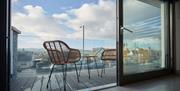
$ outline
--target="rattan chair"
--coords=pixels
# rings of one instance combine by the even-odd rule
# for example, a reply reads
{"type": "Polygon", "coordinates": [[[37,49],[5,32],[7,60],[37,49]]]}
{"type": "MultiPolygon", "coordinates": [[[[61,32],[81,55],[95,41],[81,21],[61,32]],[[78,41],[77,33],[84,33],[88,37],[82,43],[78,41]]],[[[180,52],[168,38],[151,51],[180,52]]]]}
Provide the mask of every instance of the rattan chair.
{"type": "MultiPolygon", "coordinates": [[[[76,63],[77,62],[79,61],[81,57],[80,52],[78,49],[73,49],[68,46],[65,42],[59,40],[55,40],[53,41],[45,41],[43,44],[44,47],[47,51],[50,58],[52,64],[52,68],[50,72],[49,77],[47,84],[47,89],[48,87],[48,85],[50,81],[52,73],[54,69],[54,66],[57,65],[62,65],[63,77],[64,90],[66,90],[66,84],[67,68],[67,64],[73,64],[71,63],[75,64],[75,68],[78,82],[79,82],[80,71],[78,72],[77,66],[76,63]]],[[[80,68],[81,70],[82,65],[81,64],[80,68]]]]}
{"type": "Polygon", "coordinates": [[[101,59],[103,63],[103,65],[101,73],[101,78],[104,71],[105,74],[105,61],[115,61],[116,59],[116,49],[104,49],[103,53],[102,51],[101,59]]]}

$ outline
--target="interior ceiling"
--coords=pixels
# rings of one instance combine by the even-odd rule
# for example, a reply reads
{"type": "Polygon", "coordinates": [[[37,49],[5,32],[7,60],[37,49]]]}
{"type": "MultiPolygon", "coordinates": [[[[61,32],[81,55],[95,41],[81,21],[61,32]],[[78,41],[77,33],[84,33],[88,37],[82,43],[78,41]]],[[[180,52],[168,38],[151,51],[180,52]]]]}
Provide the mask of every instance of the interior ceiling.
{"type": "Polygon", "coordinates": [[[160,8],[161,1],[159,0],[138,0],[140,1],[151,5],[156,7],[160,8]]]}

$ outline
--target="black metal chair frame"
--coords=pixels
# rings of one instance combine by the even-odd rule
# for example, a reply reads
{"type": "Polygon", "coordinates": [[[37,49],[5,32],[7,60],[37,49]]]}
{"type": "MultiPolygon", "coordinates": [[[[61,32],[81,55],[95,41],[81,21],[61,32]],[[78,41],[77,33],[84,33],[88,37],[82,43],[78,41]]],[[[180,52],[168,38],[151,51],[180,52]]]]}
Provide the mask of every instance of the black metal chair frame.
{"type": "Polygon", "coordinates": [[[53,41],[45,41],[43,44],[44,47],[47,51],[51,61],[52,65],[53,65],[51,70],[49,76],[47,84],[46,88],[47,86],[47,88],[50,86],[48,86],[51,79],[52,74],[54,70],[54,66],[57,65],[61,65],[62,67],[63,77],[63,81],[64,91],[66,91],[66,87],[67,81],[66,83],[67,71],[67,64],[73,63],[75,66],[76,73],[77,79],[77,80],[79,83],[80,71],[82,67],[82,64],[81,64],[79,72],[78,71],[76,62],[78,62],[79,61],[81,57],[80,52],[78,49],[73,49],[68,46],[65,42],[59,40],[55,40],[53,41]],[[70,62],[69,63],[70,55],[72,52],[73,51],[77,53],[78,53],[79,57],[77,60],[74,60],[70,62]],[[64,52],[61,44],[63,44],[69,51],[66,59],[65,55],[65,52],[64,52]],[[56,61],[58,62],[56,56],[57,56],[59,60],[61,56],[63,58],[63,62],[56,63],[54,62],[56,61]],[[58,49],[55,43],[59,43],[59,47],[61,48],[58,49]],[[53,49],[51,44],[53,44],[54,48],[53,49]],[[60,52],[62,52],[62,55],[60,55],[60,52]],[[47,46],[48,44],[49,48],[47,46]]]}

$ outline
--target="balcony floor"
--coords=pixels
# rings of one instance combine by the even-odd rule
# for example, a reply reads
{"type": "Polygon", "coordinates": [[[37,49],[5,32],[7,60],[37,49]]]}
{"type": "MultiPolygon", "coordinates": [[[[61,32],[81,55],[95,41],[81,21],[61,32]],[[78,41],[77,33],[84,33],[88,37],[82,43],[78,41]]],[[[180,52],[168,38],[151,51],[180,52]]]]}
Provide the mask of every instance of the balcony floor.
{"type": "MultiPolygon", "coordinates": [[[[58,72],[54,73],[53,73],[50,84],[49,89],[46,89],[46,87],[48,76],[47,74],[43,75],[36,75],[26,74],[30,76],[24,77],[18,77],[11,79],[11,86],[10,90],[13,91],[63,91],[62,77],[62,73],[61,72],[57,73],[58,72]]],[[[75,71],[71,72],[67,72],[67,91],[71,91],[84,89],[93,87],[100,86],[108,84],[115,83],[116,81],[116,68],[106,68],[106,71],[102,78],[99,76],[98,75],[96,70],[91,70],[91,77],[89,80],[88,75],[88,71],[86,70],[82,70],[81,72],[80,81],[78,84],[75,71]]],[[[100,73],[100,70],[99,71],[100,73]]]]}

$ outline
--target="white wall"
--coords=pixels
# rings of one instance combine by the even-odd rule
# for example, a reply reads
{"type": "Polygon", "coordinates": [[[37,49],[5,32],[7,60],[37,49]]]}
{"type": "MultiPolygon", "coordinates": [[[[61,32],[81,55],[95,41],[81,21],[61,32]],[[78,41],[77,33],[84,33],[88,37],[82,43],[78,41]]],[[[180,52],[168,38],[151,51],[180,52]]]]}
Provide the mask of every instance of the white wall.
{"type": "Polygon", "coordinates": [[[175,16],[176,22],[175,20],[176,24],[176,28],[175,26],[176,34],[176,69],[178,72],[179,74],[180,70],[180,0],[179,0],[176,2],[175,9],[176,15],[175,16]]]}

